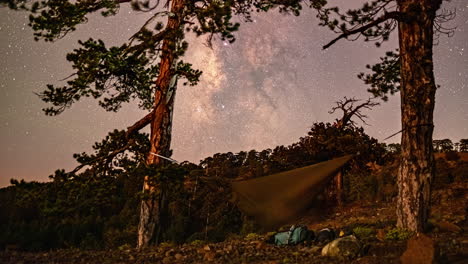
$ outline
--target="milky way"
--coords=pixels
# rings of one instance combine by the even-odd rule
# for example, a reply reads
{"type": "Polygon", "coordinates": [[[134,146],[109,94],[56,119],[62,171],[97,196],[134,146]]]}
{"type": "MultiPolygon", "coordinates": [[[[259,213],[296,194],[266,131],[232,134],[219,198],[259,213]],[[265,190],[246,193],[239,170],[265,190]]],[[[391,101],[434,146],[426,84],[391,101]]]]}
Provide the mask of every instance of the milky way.
{"type": "MultiPolygon", "coordinates": [[[[313,122],[332,121],[338,116],[327,114],[334,102],[345,96],[365,99],[371,96],[356,75],[365,69],[365,65],[374,63],[388,50],[394,50],[397,46],[396,36],[379,48],[361,41],[341,41],[324,52],[320,47],[334,37],[333,33],[318,27],[314,12],[305,9],[299,18],[274,12],[255,15],[253,23],[243,23],[233,45],[216,39],[212,49],[206,47],[204,39],[189,36],[190,47],[184,60],[189,61],[204,72],[200,84],[194,87],[179,86],[176,98],[172,144],[175,160],[189,160],[196,163],[201,159],[218,152],[260,150],[293,143],[306,134],[313,122]]],[[[90,17],[89,23],[79,27],[78,31],[52,44],[32,41],[32,32],[27,26],[27,14],[0,9],[0,100],[1,105],[0,120],[0,186],[6,186],[11,178],[43,181],[58,168],[72,169],[76,164],[72,157],[73,153],[91,150],[91,145],[102,138],[113,128],[124,129],[145,114],[133,105],[126,106],[117,114],[104,112],[92,99],[80,102],[58,117],[46,117],[40,110],[45,106],[34,93],[41,92],[47,83],[61,84],[60,80],[72,73],[71,66],[65,59],[65,54],[77,46],[77,39],[101,38],[109,45],[119,45],[128,39],[146,19],[147,15],[136,14],[124,5],[118,15],[112,18],[90,17]]],[[[468,137],[468,46],[468,7],[466,1],[458,0],[446,4],[445,8],[457,10],[457,18],[449,23],[457,28],[453,37],[440,36],[438,45],[434,47],[435,73],[437,83],[442,87],[437,91],[434,138],[449,138],[455,141],[468,137]]],[[[399,96],[397,95],[370,112],[366,132],[380,140],[400,129],[399,96]]],[[[399,142],[399,136],[386,142],[399,142]]]]}

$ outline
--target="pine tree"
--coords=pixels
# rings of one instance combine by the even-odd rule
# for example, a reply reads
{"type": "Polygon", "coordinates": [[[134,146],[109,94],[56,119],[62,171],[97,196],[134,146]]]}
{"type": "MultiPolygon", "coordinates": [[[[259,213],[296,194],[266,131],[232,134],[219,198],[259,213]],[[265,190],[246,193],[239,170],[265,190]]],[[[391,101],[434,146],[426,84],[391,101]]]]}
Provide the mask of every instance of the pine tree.
{"type": "Polygon", "coordinates": [[[468,152],[468,139],[461,139],[459,143],[459,152],[468,152]]]}
{"type": "Polygon", "coordinates": [[[441,7],[443,0],[376,0],[366,3],[360,8],[347,11],[343,13],[336,7],[327,7],[319,8],[318,16],[321,20],[321,25],[326,26],[338,33],[337,37],[324,46],[325,50],[341,39],[364,37],[364,41],[376,41],[377,46],[389,39],[391,32],[398,29],[399,47],[398,53],[388,52],[386,57],[382,58],[380,64],[369,68],[373,70],[373,74],[360,74],[360,78],[371,85],[370,92],[386,101],[388,93],[394,93],[400,91],[401,99],[401,118],[402,128],[401,151],[401,160],[398,178],[397,223],[398,227],[420,232],[424,230],[429,215],[430,205],[431,183],[434,176],[434,162],[432,146],[433,122],[433,115],[436,87],[433,69],[432,49],[434,41],[434,31],[450,34],[440,24],[452,18],[451,12],[437,14],[441,7]]]}

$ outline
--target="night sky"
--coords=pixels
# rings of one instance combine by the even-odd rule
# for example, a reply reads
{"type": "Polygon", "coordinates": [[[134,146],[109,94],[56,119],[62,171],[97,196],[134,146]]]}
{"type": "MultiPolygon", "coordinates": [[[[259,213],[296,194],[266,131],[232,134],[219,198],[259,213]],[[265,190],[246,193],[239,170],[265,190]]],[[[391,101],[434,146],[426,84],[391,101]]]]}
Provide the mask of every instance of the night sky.
{"type": "MultiPolygon", "coordinates": [[[[205,46],[205,39],[189,36],[190,47],[185,60],[204,72],[201,83],[195,87],[184,87],[180,83],[176,98],[172,144],[174,151],[173,158],[180,161],[187,160],[197,163],[204,158],[218,152],[238,152],[242,150],[273,148],[278,145],[289,145],[305,135],[314,122],[332,121],[338,116],[327,114],[334,102],[346,96],[364,99],[370,97],[366,86],[355,76],[365,69],[365,65],[374,63],[388,50],[394,50],[397,46],[396,34],[379,49],[373,43],[341,41],[325,51],[320,48],[335,36],[332,32],[317,26],[314,10],[304,10],[300,18],[274,12],[254,15],[254,23],[243,24],[236,34],[237,41],[232,44],[215,41],[212,50],[205,46]]],[[[44,181],[58,168],[69,170],[77,166],[71,154],[90,150],[93,143],[101,140],[110,130],[126,128],[144,115],[134,104],[129,104],[117,113],[104,112],[92,99],[81,101],[57,117],[46,117],[41,110],[46,106],[34,93],[42,91],[48,83],[61,84],[61,80],[72,73],[71,65],[65,60],[65,55],[77,46],[77,39],[102,38],[108,46],[123,44],[146,20],[147,14],[136,13],[124,4],[118,15],[110,18],[91,16],[88,23],[79,27],[77,31],[54,43],[34,42],[26,13],[0,9],[0,187],[8,185],[11,178],[44,181]]],[[[434,139],[450,138],[455,142],[468,136],[468,0],[454,0],[443,7],[457,12],[457,17],[446,26],[457,27],[452,38],[442,35],[434,49],[436,83],[441,86],[436,95],[435,124],[434,139]]],[[[368,134],[380,140],[400,130],[400,100],[398,95],[367,113],[370,117],[365,128],[368,134]]],[[[342,1],[337,2],[355,5],[364,1],[342,1]]],[[[385,143],[399,142],[400,138],[396,136],[385,143]]]]}

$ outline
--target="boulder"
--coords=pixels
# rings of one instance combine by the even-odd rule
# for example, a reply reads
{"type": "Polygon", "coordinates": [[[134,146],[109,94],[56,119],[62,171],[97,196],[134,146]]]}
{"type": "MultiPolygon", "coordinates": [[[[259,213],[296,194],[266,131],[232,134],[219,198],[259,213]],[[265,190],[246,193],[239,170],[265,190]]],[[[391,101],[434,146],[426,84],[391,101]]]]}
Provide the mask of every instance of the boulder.
{"type": "Polygon", "coordinates": [[[204,260],[208,261],[209,262],[214,261],[216,257],[216,253],[211,251],[207,251],[204,256],[204,260]]]}
{"type": "Polygon", "coordinates": [[[418,233],[408,240],[407,247],[406,251],[403,254],[400,259],[401,259],[402,264],[430,264],[436,262],[437,250],[434,242],[431,238],[424,234],[418,233]]]}
{"type": "Polygon", "coordinates": [[[378,229],[376,233],[376,238],[380,241],[382,242],[385,241],[386,233],[384,229],[378,229]]]}
{"type": "Polygon", "coordinates": [[[352,258],[356,257],[359,253],[361,248],[361,245],[357,238],[353,235],[348,236],[336,239],[326,245],[322,250],[322,256],[327,256],[347,258],[352,258]]]}
{"type": "Polygon", "coordinates": [[[445,232],[449,232],[458,233],[462,231],[462,229],[458,226],[452,223],[445,221],[441,221],[439,222],[434,222],[434,226],[436,226],[440,231],[445,232]]]}
{"type": "Polygon", "coordinates": [[[163,264],[169,264],[174,263],[174,261],[172,257],[170,256],[166,257],[164,257],[162,261],[163,264]]]}

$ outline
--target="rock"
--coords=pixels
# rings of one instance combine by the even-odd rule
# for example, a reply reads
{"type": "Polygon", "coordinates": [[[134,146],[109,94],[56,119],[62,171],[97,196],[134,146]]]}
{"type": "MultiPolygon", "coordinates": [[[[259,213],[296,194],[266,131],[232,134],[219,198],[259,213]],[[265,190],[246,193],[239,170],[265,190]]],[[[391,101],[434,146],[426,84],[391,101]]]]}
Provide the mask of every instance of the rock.
{"type": "Polygon", "coordinates": [[[208,261],[212,261],[214,260],[216,256],[215,252],[207,251],[209,252],[206,252],[204,256],[204,260],[208,261]]]}
{"type": "Polygon", "coordinates": [[[342,257],[345,258],[353,258],[358,255],[361,248],[361,245],[358,240],[354,235],[350,235],[352,236],[348,236],[334,240],[326,245],[322,250],[322,256],[342,257]]]}
{"type": "Polygon", "coordinates": [[[315,246],[311,248],[309,252],[313,254],[315,254],[319,252],[321,252],[319,251],[323,248],[316,246],[315,246]]]}
{"type": "Polygon", "coordinates": [[[400,259],[403,264],[427,264],[434,263],[437,255],[437,250],[434,242],[429,236],[419,233],[410,238],[407,244],[407,249],[403,254],[400,259]]]}
{"type": "Polygon", "coordinates": [[[256,245],[256,247],[255,248],[260,250],[266,248],[267,246],[265,242],[261,241],[259,241],[256,245]]]}
{"type": "Polygon", "coordinates": [[[353,264],[372,264],[379,263],[382,261],[378,258],[374,256],[365,256],[363,257],[358,259],[354,261],[353,260],[353,264]]]}
{"type": "Polygon", "coordinates": [[[385,241],[386,233],[384,229],[378,229],[376,233],[376,238],[380,241],[382,242],[385,241]]]}
{"type": "Polygon", "coordinates": [[[203,249],[206,251],[210,251],[211,249],[207,244],[203,249]]]}
{"type": "Polygon", "coordinates": [[[452,223],[445,221],[442,221],[438,222],[434,222],[434,225],[441,231],[447,232],[451,232],[458,233],[462,231],[462,229],[458,226],[452,223]]]}
{"type": "Polygon", "coordinates": [[[168,256],[170,257],[167,257],[163,258],[162,263],[165,264],[172,264],[174,262],[172,257],[168,256]]]}

